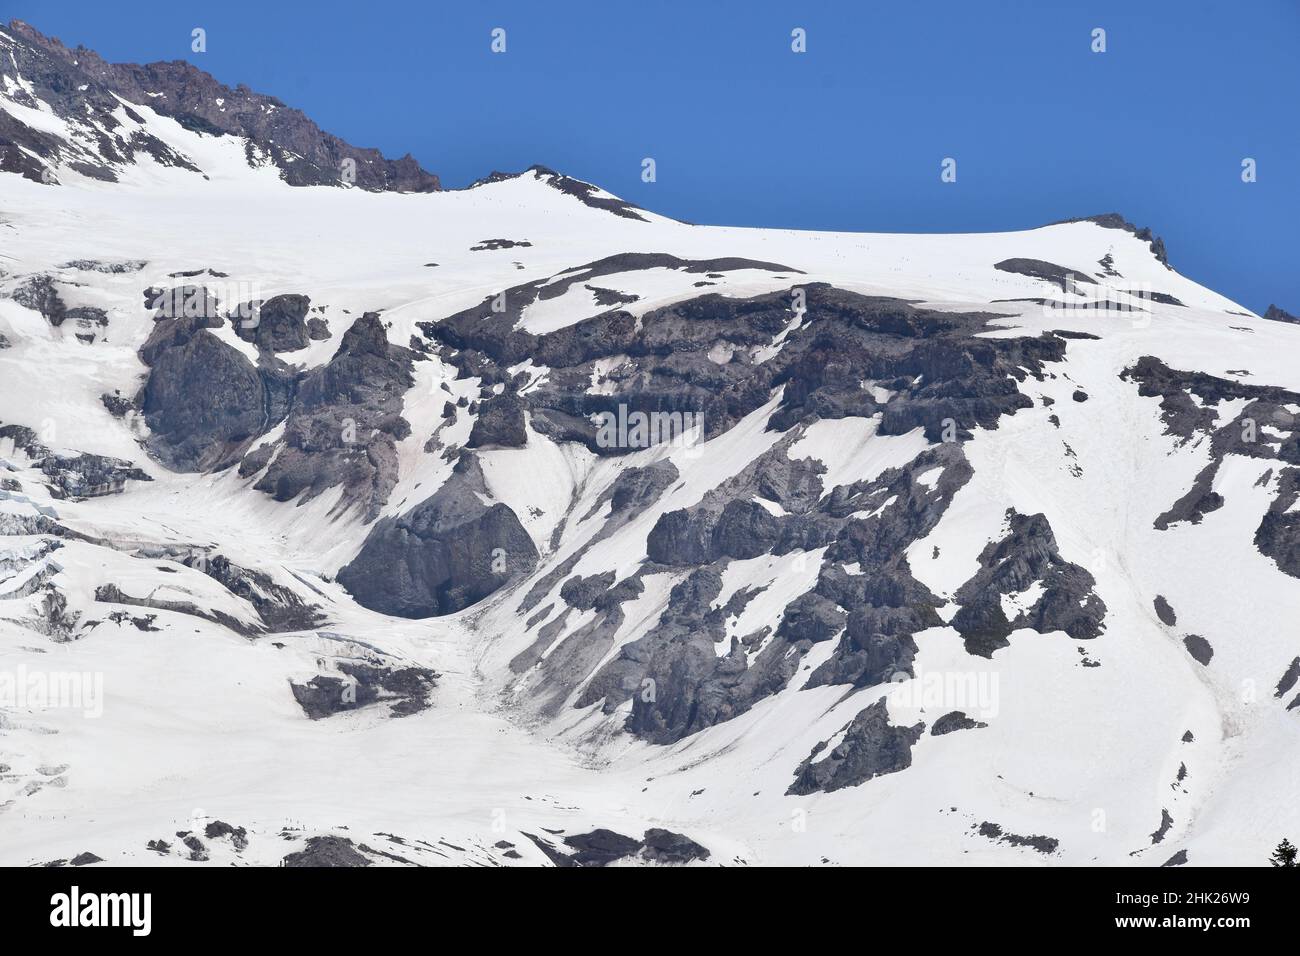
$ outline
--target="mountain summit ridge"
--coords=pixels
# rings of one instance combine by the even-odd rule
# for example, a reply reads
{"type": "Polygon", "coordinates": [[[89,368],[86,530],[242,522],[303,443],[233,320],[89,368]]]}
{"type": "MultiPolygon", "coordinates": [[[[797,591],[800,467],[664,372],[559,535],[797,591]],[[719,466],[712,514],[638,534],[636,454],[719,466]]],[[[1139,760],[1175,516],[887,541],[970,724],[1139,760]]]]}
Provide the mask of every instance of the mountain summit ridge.
{"type": "MultiPolygon", "coordinates": [[[[187,60],[157,61],[145,64],[111,63],[82,44],[72,49],[21,20],[10,20],[6,31],[33,66],[38,81],[60,102],[69,104],[94,92],[100,94],[100,109],[111,115],[113,104],[102,97],[109,93],[133,103],[142,104],[198,133],[240,135],[248,140],[250,164],[255,148],[279,168],[284,181],[293,186],[350,184],[369,191],[430,192],[441,189],[439,177],[424,170],[409,153],[398,159],[385,158],[377,149],[356,147],[319,127],[310,117],[273,96],[258,93],[241,83],[232,89],[187,60]]],[[[48,157],[53,144],[10,118],[0,117],[0,168],[41,179],[41,167],[17,152],[19,146],[48,157]]],[[[111,161],[120,150],[113,150],[101,166],[84,170],[98,178],[113,179],[111,161]]],[[[66,109],[63,118],[73,123],[84,122],[84,118],[66,109]]],[[[20,73],[26,74],[12,46],[10,52],[20,73]]],[[[111,118],[100,114],[99,119],[112,130],[111,118]]]]}

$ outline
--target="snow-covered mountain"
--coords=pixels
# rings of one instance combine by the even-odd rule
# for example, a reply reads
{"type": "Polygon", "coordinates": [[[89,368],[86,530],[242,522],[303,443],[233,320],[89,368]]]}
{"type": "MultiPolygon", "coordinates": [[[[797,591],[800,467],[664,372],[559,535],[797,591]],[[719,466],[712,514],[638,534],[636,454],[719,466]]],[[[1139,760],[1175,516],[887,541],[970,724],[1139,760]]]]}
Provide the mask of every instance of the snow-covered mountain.
{"type": "Polygon", "coordinates": [[[1170,268],[1162,242],[1114,214],[996,235],[885,235],[723,228],[678,223],[542,167],[447,192],[413,162],[353,148],[277,102],[178,65],[114,66],[12,23],[0,40],[0,322],[0,862],[444,864],[773,863],[1254,864],[1300,822],[1294,749],[1300,718],[1300,366],[1300,326],[1257,316],[1170,268]]]}

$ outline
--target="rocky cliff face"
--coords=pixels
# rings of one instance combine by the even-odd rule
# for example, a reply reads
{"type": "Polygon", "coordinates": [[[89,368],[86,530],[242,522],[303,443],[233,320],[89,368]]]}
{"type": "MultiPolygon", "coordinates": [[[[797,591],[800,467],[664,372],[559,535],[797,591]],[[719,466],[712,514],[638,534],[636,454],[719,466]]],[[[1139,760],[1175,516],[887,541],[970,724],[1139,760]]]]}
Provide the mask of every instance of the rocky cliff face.
{"type": "Polygon", "coordinates": [[[1139,862],[1157,834],[1165,852],[1238,861],[1290,783],[1300,666],[1293,626],[1300,574],[1300,379],[1292,368],[1297,330],[1280,309],[1258,318],[1169,269],[1160,240],[1113,214],[1019,233],[948,236],[849,235],[686,226],[548,169],[493,176],[455,195],[374,195],[435,186],[419,169],[349,149],[282,104],[176,64],[116,66],[15,25],[0,38],[0,386],[0,664],[105,673],[112,686],[102,721],[65,709],[0,705],[0,864],[31,861],[28,832],[64,844],[69,826],[154,862],[683,864],[773,862],[1139,862]],[[231,780],[276,780],[277,798],[233,823],[166,818],[231,780]],[[109,788],[83,767],[88,746],[121,770],[109,788]],[[333,182],[355,152],[358,191],[289,188],[333,182]],[[1092,827],[1096,807],[1116,807],[1103,834],[1092,827]],[[224,153],[220,176],[201,178],[214,153],[224,153]]]}
{"type": "Polygon", "coordinates": [[[148,132],[137,128],[143,116],[117,99],[143,105],[195,132],[244,138],[249,165],[272,163],[289,185],[352,185],[371,191],[427,192],[439,189],[438,177],[423,170],[410,154],[394,161],[374,149],[356,147],[322,130],[303,113],[241,84],[231,89],[188,62],[182,60],[144,64],[112,64],[85,47],[68,48],[55,38],[47,37],[23,21],[9,23],[7,33],[15,42],[0,39],[0,46],[34,88],[25,96],[51,104],[59,117],[85,133],[70,142],[22,122],[0,109],[0,168],[38,181],[57,182],[60,164],[97,179],[114,180],[117,168],[146,153],[161,164],[200,171],[191,158],[181,155],[148,132]]]}
{"type": "Polygon", "coordinates": [[[435,494],[399,518],[382,520],[372,529],[358,557],[340,572],[339,581],[365,606],[403,617],[423,617],[453,613],[474,604],[532,570],[538,558],[537,549],[512,510],[506,504],[485,504],[486,489],[480,465],[471,454],[459,461],[450,479],[435,494]]]}

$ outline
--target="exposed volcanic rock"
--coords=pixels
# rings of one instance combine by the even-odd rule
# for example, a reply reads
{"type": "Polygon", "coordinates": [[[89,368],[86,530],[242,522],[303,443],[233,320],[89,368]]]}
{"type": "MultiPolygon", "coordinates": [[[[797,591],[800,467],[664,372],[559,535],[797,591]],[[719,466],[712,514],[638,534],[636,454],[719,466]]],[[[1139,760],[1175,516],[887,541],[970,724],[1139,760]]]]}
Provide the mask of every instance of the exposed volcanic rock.
{"type": "Polygon", "coordinates": [[[238,314],[248,314],[254,317],[247,320],[232,319],[236,333],[241,339],[255,344],[259,349],[274,353],[296,351],[307,347],[311,339],[306,319],[310,301],[309,296],[296,294],[282,294],[263,302],[249,303],[237,311],[238,314]]]}
{"type": "Polygon", "coordinates": [[[828,744],[824,742],[817,745],[799,767],[794,781],[786,791],[787,795],[803,795],[815,792],[830,792],[849,786],[857,786],[877,776],[903,770],[911,765],[911,748],[922,735],[925,726],[922,722],[909,727],[890,725],[886,700],[879,699],[864,709],[843,729],[843,739],[823,757],[828,744]]]}
{"type": "Polygon", "coordinates": [[[1049,855],[1055,852],[1059,845],[1059,841],[1055,838],[1039,835],[1024,836],[1005,831],[1002,826],[992,822],[984,821],[978,825],[978,834],[994,842],[1006,843],[1011,846],[1031,848],[1045,855],[1049,855]]]}
{"type": "Polygon", "coordinates": [[[1040,260],[1021,258],[1012,258],[995,263],[994,268],[1006,272],[1024,275],[1052,283],[1063,291],[1070,291],[1070,283],[1096,284],[1095,280],[1085,273],[1040,260]]]}
{"type": "MultiPolygon", "coordinates": [[[[63,139],[48,130],[26,125],[8,111],[0,110],[0,171],[15,172],[35,182],[57,184],[56,166],[63,165],[89,178],[116,181],[115,167],[136,161],[139,156],[148,156],[163,166],[180,166],[198,172],[191,162],[142,127],[143,117],[117,99],[110,87],[100,82],[75,62],[80,56],[95,57],[89,50],[69,51],[55,40],[48,39],[26,24],[15,20],[5,30],[16,42],[4,48],[15,70],[31,85],[31,93],[19,86],[13,95],[20,104],[38,110],[38,101],[46,103],[55,115],[84,131],[86,143],[63,139]]],[[[138,102],[150,102],[149,96],[128,97],[138,102]]]]}
{"type": "Polygon", "coordinates": [[[502,503],[485,505],[486,485],[477,457],[466,455],[458,460],[452,476],[435,494],[400,517],[381,519],[370,532],[358,556],[338,573],[338,579],[363,606],[394,615],[416,618],[452,613],[481,600],[505,584],[532,570],[538,559],[537,549],[510,507],[502,503]]]}
{"type": "Polygon", "coordinates": [[[938,718],[932,725],[930,730],[931,736],[940,736],[962,730],[986,728],[986,723],[972,719],[962,711],[952,711],[938,718]]]}
{"type": "Polygon", "coordinates": [[[643,855],[648,860],[661,863],[681,864],[709,858],[711,854],[709,850],[682,834],[660,828],[652,828],[645,831],[643,855]]]}
{"type": "Polygon", "coordinates": [[[222,611],[200,607],[192,602],[158,598],[151,595],[139,597],[128,594],[115,584],[109,583],[95,588],[94,597],[98,602],[162,610],[196,617],[218,624],[238,634],[248,637],[256,636],[264,632],[260,627],[248,625],[236,618],[222,611]]]}
{"type": "Polygon", "coordinates": [[[52,326],[59,327],[66,317],[67,307],[62,299],[52,278],[47,275],[36,275],[28,279],[13,290],[10,296],[14,301],[41,314],[52,326]]]}
{"type": "Polygon", "coordinates": [[[648,220],[641,214],[645,211],[632,204],[608,194],[589,183],[567,176],[541,165],[535,165],[521,173],[510,173],[494,172],[472,184],[469,189],[492,183],[521,178],[529,175],[593,208],[604,210],[620,217],[644,222],[648,220]]]}
{"type": "Polygon", "coordinates": [[[128,461],[94,454],[82,453],[73,456],[50,454],[40,462],[41,471],[49,478],[47,485],[54,497],[75,499],[95,497],[123,492],[128,480],[151,481],[152,477],[128,461]]]}
{"type": "Polygon", "coordinates": [[[236,827],[224,821],[215,820],[205,825],[204,836],[210,840],[228,838],[237,852],[247,848],[248,844],[246,827],[236,827]]]}
{"type": "Polygon", "coordinates": [[[479,405],[478,414],[466,444],[470,448],[496,447],[501,448],[520,448],[526,446],[527,438],[523,408],[512,394],[491,397],[479,405]]]}
{"type": "Polygon", "coordinates": [[[589,832],[562,837],[568,853],[548,841],[529,833],[524,834],[558,867],[603,867],[622,860],[639,860],[662,864],[679,865],[710,858],[710,851],[685,835],[661,828],[649,828],[641,840],[604,828],[599,828],[589,832]]]}
{"type": "Polygon", "coordinates": [[[1159,262],[1169,268],[1165,244],[1162,238],[1153,234],[1149,227],[1138,228],[1117,212],[1060,221],[1065,223],[1080,222],[1092,222],[1104,228],[1122,230],[1130,233],[1140,240],[1148,243],[1151,252],[1159,262]]]}
{"type": "Polygon", "coordinates": [[[80,47],[70,49],[15,19],[6,30],[18,43],[7,48],[22,76],[32,83],[38,97],[52,105],[57,116],[88,126],[98,150],[68,153],[62,140],[22,124],[0,110],[0,168],[12,169],[40,182],[42,169],[23,159],[22,146],[48,161],[58,157],[82,174],[108,180],[117,179],[114,167],[132,161],[137,153],[146,153],[162,164],[195,169],[191,161],[138,127],[128,128],[113,115],[121,108],[135,124],[143,119],[113,95],[171,117],[191,131],[212,135],[228,134],[247,138],[246,154],[250,165],[272,162],[289,185],[345,185],[350,176],[356,186],[365,190],[427,192],[439,189],[438,177],[424,171],[410,155],[391,161],[374,149],[359,149],[322,130],[305,115],[274,98],[255,93],[242,84],[232,90],[184,60],[146,64],[110,64],[93,51],[80,47]]]}
{"type": "Polygon", "coordinates": [[[775,387],[783,387],[782,407],[769,426],[783,430],[801,420],[882,414],[880,433],[896,435],[921,426],[932,440],[968,437],[971,426],[996,427],[997,417],[1031,405],[1016,384],[1064,355],[1065,340],[1047,333],[1035,339],[976,339],[989,316],[928,312],[895,300],[870,298],[816,284],[805,289],[808,313],[804,320],[791,310],[792,293],[774,293],[744,300],[712,294],[648,312],[639,319],[615,309],[539,337],[516,327],[519,312],[538,297],[558,296],[568,284],[599,274],[636,267],[719,268],[740,266],[726,259],[690,264],[660,256],[620,256],[565,275],[545,287],[539,282],[505,292],[506,313],[492,312],[492,301],[421,329],[448,348],[443,356],[488,388],[501,384],[517,389],[524,381],[505,370],[528,359],[551,369],[545,381],[519,398],[533,412],[533,427],[558,440],[582,441],[598,454],[617,455],[636,449],[636,442],[601,443],[591,416],[678,413],[699,416],[706,439],[720,433],[767,401],[775,387]],[[600,361],[624,355],[623,364],[605,371],[606,388],[593,392],[589,387],[600,361]],[[758,363],[753,357],[784,332],[788,337],[778,355],[758,363]],[[862,380],[872,379],[895,394],[889,402],[877,402],[862,380]],[[721,348],[731,356],[722,364],[708,357],[721,348]]]}
{"type": "Polygon", "coordinates": [[[1189,634],[1182,639],[1189,654],[1202,666],[1208,666],[1214,654],[1212,646],[1205,638],[1199,635],[1189,634]]]}
{"type": "Polygon", "coordinates": [[[222,554],[189,547],[167,545],[140,547],[135,552],[137,557],[169,560],[183,564],[215,580],[236,596],[249,603],[271,633],[305,630],[317,627],[325,622],[319,606],[305,603],[293,589],[280,584],[264,571],[242,567],[222,554]]]}
{"type": "Polygon", "coordinates": [[[1289,467],[1280,471],[1277,477],[1278,485],[1278,495],[1265,514],[1254,536],[1254,544],[1261,552],[1274,560],[1280,569],[1291,576],[1300,578],[1300,512],[1294,511],[1294,505],[1300,497],[1300,468],[1289,467]]]}
{"type": "Polygon", "coordinates": [[[588,833],[564,837],[564,843],[574,851],[569,860],[569,866],[604,866],[617,860],[634,855],[642,848],[642,841],[622,835],[610,830],[601,828],[588,833]]]}
{"type": "Polygon", "coordinates": [[[526,240],[516,240],[500,238],[483,240],[470,248],[470,251],[497,251],[520,247],[526,248],[531,247],[532,243],[526,240]]]}
{"type": "Polygon", "coordinates": [[[410,434],[410,425],[401,415],[403,396],[414,382],[411,370],[415,355],[409,349],[390,344],[377,313],[366,313],[349,328],[331,361],[298,377],[295,397],[286,422],[283,444],[255,488],[285,502],[301,496],[303,502],[339,484],[345,492],[338,509],[359,506],[369,521],[377,515],[397,481],[396,443],[410,434]]]}
{"type": "MultiPolygon", "coordinates": [[[[936,525],[954,494],[972,475],[959,445],[973,427],[996,428],[1000,417],[1033,405],[1016,383],[1047,374],[1046,365],[1064,358],[1067,339],[1048,333],[1032,338],[984,338],[989,315],[926,311],[896,300],[866,297],[814,283],[805,289],[806,315],[791,311],[792,291],[739,299],[710,294],[646,313],[638,319],[616,309],[538,337],[515,325],[524,306],[597,274],[649,266],[720,270],[735,263],[722,260],[690,265],[656,256],[622,256],[506,292],[507,312],[493,312],[489,302],[422,329],[442,345],[444,358],[484,383],[516,394],[525,380],[504,370],[528,358],[549,369],[547,378],[517,397],[532,413],[533,428],[555,439],[581,441],[601,455],[627,452],[595,443],[589,417],[622,407],[663,413],[703,409],[706,435],[716,435],[781,393],[768,428],[786,430],[828,418],[877,417],[879,434],[902,435],[919,428],[937,445],[903,468],[888,469],[875,480],[826,490],[821,462],[787,457],[796,431],[689,507],[662,514],[648,536],[646,569],[681,569],[666,611],[645,636],[627,643],[583,685],[573,702],[578,708],[601,702],[606,713],[630,700],[629,732],[665,744],[745,712],[758,700],[786,688],[810,647],[841,635],[831,656],[809,677],[808,684],[871,685],[909,671],[916,650],[911,634],[942,623],[934,608],[941,602],[913,577],[903,552],[936,525]],[[726,607],[716,607],[719,574],[729,561],[808,551],[829,548],[812,594],[798,596],[768,633],[734,637],[724,653],[726,607]],[[784,347],[760,361],[751,358],[780,336],[784,347]],[[590,391],[599,367],[607,387],[590,391]]],[[[534,683],[544,713],[551,713],[609,653],[622,611],[612,606],[570,633],[566,614],[543,625],[533,645],[510,663],[516,674],[538,667],[534,683]]],[[[574,555],[535,584],[520,609],[526,614],[564,581],[580,555],[574,555]]],[[[1040,614],[1065,617],[1054,591],[1040,614]]]]}
{"type": "Polygon", "coordinates": [[[701,501],[690,508],[664,513],[653,527],[647,539],[647,554],[651,561],[673,566],[696,566],[723,558],[752,558],[770,551],[778,544],[784,526],[800,524],[797,520],[784,521],[753,500],[757,496],[780,504],[787,511],[801,515],[815,504],[823,491],[820,476],[826,470],[821,463],[808,459],[790,460],[785,453],[793,441],[788,439],[761,456],[738,474],[707,493],[701,501]]]}
{"type": "Polygon", "coordinates": [[[200,563],[201,570],[233,593],[251,604],[271,632],[304,630],[321,625],[324,619],[317,607],[305,604],[294,591],[277,583],[264,572],[239,566],[224,555],[217,554],[200,563]]]}
{"type": "Polygon", "coordinates": [[[141,271],[148,263],[146,260],[138,259],[111,261],[84,259],[78,259],[63,263],[59,268],[66,269],[74,269],[80,271],[101,273],[111,275],[119,275],[141,271]]]}
{"type": "Polygon", "coordinates": [[[1275,697],[1280,698],[1292,690],[1300,679],[1300,656],[1294,658],[1281,678],[1278,683],[1275,690],[1275,697]]]}
{"type": "Polygon", "coordinates": [[[281,862],[281,866],[298,868],[309,867],[361,867],[371,865],[372,861],[358,850],[351,839],[339,836],[314,836],[307,839],[305,848],[286,855],[281,862]]]}
{"type": "Polygon", "coordinates": [[[1212,488],[1223,459],[1229,454],[1278,462],[1279,467],[1260,478],[1276,487],[1276,496],[1255,532],[1254,545],[1289,575],[1300,578],[1300,515],[1291,508],[1300,495],[1300,416],[1290,410],[1300,405],[1300,393],[1276,387],[1251,385],[1198,372],[1177,371],[1148,355],[1122,373],[1123,379],[1137,382],[1142,396],[1158,396],[1166,432],[1185,443],[1205,434],[1210,438],[1210,462],[1198,473],[1191,488],[1164,513],[1156,518],[1155,527],[1161,531],[1180,521],[1199,523],[1205,515],[1223,507],[1225,499],[1212,488]],[[1245,404],[1232,419],[1219,422],[1215,407],[1225,402],[1245,399],[1245,404]]]}
{"type": "Polygon", "coordinates": [[[159,319],[139,355],[150,370],[144,386],[136,401],[149,427],[148,448],[167,466],[180,471],[220,470],[237,460],[254,440],[285,417],[293,391],[292,374],[276,368],[256,367],[241,353],[209,331],[222,323],[220,318],[186,317],[159,319]]]}
{"type": "Polygon", "coordinates": [[[123,492],[128,480],[151,481],[152,477],[127,460],[87,453],[64,454],[55,452],[41,443],[35,431],[28,427],[19,425],[2,425],[0,429],[0,439],[8,439],[37,466],[45,477],[45,484],[53,497],[75,499],[90,498],[123,492]]]}
{"type": "Polygon", "coordinates": [[[1210,490],[1220,462],[1214,461],[1198,474],[1191,488],[1166,511],[1156,518],[1152,525],[1158,530],[1166,530],[1173,525],[1182,522],[1197,524],[1208,514],[1222,508],[1225,502],[1221,494],[1210,490]]]}
{"type": "Polygon", "coordinates": [[[1060,555],[1052,529],[1043,514],[1025,516],[1009,510],[1007,534],[1002,540],[988,544],[978,558],[982,569],[957,591],[956,598],[961,607],[950,623],[961,634],[970,653],[986,657],[1008,644],[1007,636],[1018,628],[1031,628],[1042,633],[1060,630],[1077,640],[1096,638],[1104,628],[1105,605],[1093,591],[1095,580],[1086,569],[1065,561],[1060,555]],[[1005,599],[1025,602],[1009,617],[1005,599]],[[1028,592],[1033,598],[1032,602],[1020,597],[1028,592]]]}
{"type": "MultiPolygon", "coordinates": [[[[830,545],[814,590],[792,600],[774,634],[749,644],[733,637],[728,652],[720,656],[716,645],[725,641],[725,620],[743,608],[743,594],[716,607],[727,555],[695,554],[691,560],[707,562],[675,586],[660,620],[645,637],[629,643],[591,679],[575,703],[579,708],[603,700],[606,713],[630,699],[633,708],[626,725],[628,731],[658,743],[667,743],[734,717],[788,685],[810,647],[843,634],[829,658],[808,678],[808,686],[844,683],[867,686],[909,670],[916,649],[911,633],[941,623],[934,610],[937,599],[912,576],[902,553],[907,543],[926,534],[940,518],[956,490],[969,479],[970,471],[957,445],[937,446],[903,469],[891,469],[874,481],[841,487],[822,499],[820,481],[804,460],[792,462],[785,458],[785,441],[718,490],[719,499],[749,496],[762,482],[788,516],[774,520],[775,535],[763,539],[775,555],[830,545]],[[933,489],[915,480],[917,475],[947,465],[933,489]],[[868,518],[855,517],[869,502],[891,499],[868,518]],[[860,562],[861,574],[847,575],[841,564],[860,562]],[[790,481],[791,474],[812,476],[790,481]]],[[[704,504],[683,514],[688,525],[713,508],[707,495],[704,504]]],[[[757,549],[757,542],[741,535],[742,546],[722,545],[745,556],[757,549]]],[[[674,548],[664,546],[662,557],[671,557],[674,548]]]]}
{"type": "Polygon", "coordinates": [[[570,606],[580,610],[589,610],[595,606],[602,596],[608,592],[615,579],[615,573],[611,571],[584,578],[576,576],[565,582],[560,591],[561,598],[570,606]]]}
{"type": "Polygon", "coordinates": [[[412,666],[396,666],[356,661],[341,661],[336,665],[345,677],[318,675],[303,683],[290,682],[294,698],[308,718],[316,720],[379,703],[389,703],[389,715],[395,717],[405,717],[430,707],[429,696],[440,675],[427,668],[412,666]]]}
{"type": "Polygon", "coordinates": [[[1297,324],[1300,324],[1300,318],[1271,303],[1262,317],[1268,320],[1297,324]]]}
{"type": "Polygon", "coordinates": [[[1157,595],[1154,600],[1154,608],[1157,616],[1164,625],[1172,627],[1176,625],[1177,621],[1177,617],[1174,610],[1163,595],[1157,595]]]}

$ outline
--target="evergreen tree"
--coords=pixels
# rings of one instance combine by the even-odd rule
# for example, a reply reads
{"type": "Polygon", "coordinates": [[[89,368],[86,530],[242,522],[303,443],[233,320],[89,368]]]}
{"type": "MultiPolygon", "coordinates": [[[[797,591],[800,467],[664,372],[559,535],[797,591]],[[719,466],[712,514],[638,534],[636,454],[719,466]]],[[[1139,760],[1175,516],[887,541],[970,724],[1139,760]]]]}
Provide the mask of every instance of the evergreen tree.
{"type": "Polygon", "coordinates": [[[1289,839],[1284,838],[1271,854],[1270,861],[1273,867],[1295,867],[1300,866],[1297,862],[1298,851],[1296,846],[1290,843],[1289,839]]]}

